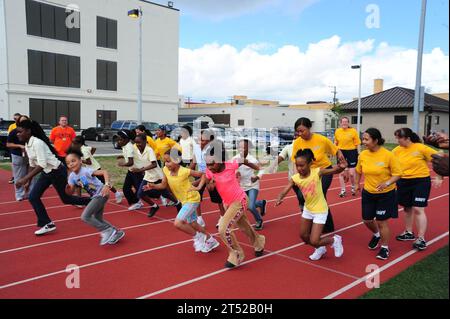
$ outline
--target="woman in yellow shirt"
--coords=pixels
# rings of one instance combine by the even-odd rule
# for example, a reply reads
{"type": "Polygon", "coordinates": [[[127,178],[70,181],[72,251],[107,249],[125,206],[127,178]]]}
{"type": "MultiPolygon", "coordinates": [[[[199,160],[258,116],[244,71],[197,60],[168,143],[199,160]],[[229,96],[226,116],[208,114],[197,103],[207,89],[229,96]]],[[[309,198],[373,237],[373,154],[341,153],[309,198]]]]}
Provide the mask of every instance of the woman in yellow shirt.
{"type": "Polygon", "coordinates": [[[279,196],[275,205],[278,206],[282,203],[283,199],[295,184],[301,191],[305,200],[305,206],[302,215],[302,220],[300,234],[304,242],[316,248],[314,253],[308,257],[312,260],[319,260],[326,252],[326,246],[330,244],[335,251],[335,257],[341,257],[343,253],[342,238],[338,234],[333,237],[321,237],[328,213],[328,206],[322,188],[322,176],[327,176],[342,172],[347,166],[347,162],[341,162],[338,166],[327,169],[319,168],[312,168],[315,158],[313,152],[309,149],[303,149],[296,153],[296,161],[295,163],[298,173],[293,175],[287,186],[279,196]]]}
{"type": "Polygon", "coordinates": [[[349,126],[349,117],[342,117],[340,120],[340,126],[335,132],[335,142],[336,146],[340,149],[348,164],[348,168],[343,173],[339,175],[339,179],[341,188],[340,197],[345,197],[346,193],[346,180],[350,179],[351,185],[351,190],[352,196],[356,196],[355,189],[355,169],[358,159],[358,151],[357,147],[362,143],[359,137],[359,133],[353,128],[349,126]]]}
{"type": "MultiPolygon", "coordinates": [[[[312,150],[315,159],[311,165],[312,168],[318,168],[325,169],[333,167],[332,166],[328,155],[337,156],[339,162],[345,162],[345,159],[342,153],[331,140],[319,134],[311,132],[312,122],[307,118],[301,118],[296,121],[294,128],[298,135],[298,138],[293,143],[293,147],[291,160],[295,162],[295,157],[298,151],[304,149],[308,148],[312,150]]],[[[325,198],[326,198],[327,192],[332,182],[332,175],[324,175],[322,178],[322,187],[325,198]]],[[[334,225],[331,213],[332,212],[328,209],[327,221],[324,228],[324,233],[334,232],[334,225]]],[[[304,199],[302,202],[301,209],[303,209],[304,199]]],[[[301,198],[300,194],[297,195],[301,198]]]]}
{"type": "Polygon", "coordinates": [[[166,136],[166,126],[162,125],[161,125],[156,132],[156,134],[157,138],[155,142],[156,146],[156,151],[158,160],[161,167],[163,167],[162,163],[165,153],[173,148],[177,148],[176,149],[181,151],[181,147],[180,146],[177,142],[166,136]]]}
{"type": "Polygon", "coordinates": [[[376,258],[386,260],[389,256],[390,251],[388,245],[390,237],[390,232],[388,221],[391,218],[398,218],[398,210],[396,188],[395,184],[400,178],[402,174],[400,164],[394,154],[382,146],[385,142],[379,130],[375,128],[369,128],[363,135],[363,143],[367,150],[362,151],[359,157],[356,169],[356,191],[360,190],[360,184],[361,174],[365,177],[362,193],[362,216],[364,223],[371,232],[372,230],[373,236],[368,245],[368,249],[375,250],[381,240],[381,248],[376,258]]]}
{"type": "MultiPolygon", "coordinates": [[[[394,133],[399,145],[392,152],[401,164],[403,173],[402,177],[397,183],[398,201],[400,205],[404,207],[406,230],[395,238],[400,241],[414,241],[413,248],[420,250],[426,249],[425,233],[427,226],[427,218],[425,212],[430,194],[431,186],[430,170],[427,163],[432,161],[432,155],[439,152],[421,143],[420,137],[409,128],[403,128],[398,130],[394,133]],[[413,233],[413,227],[414,219],[415,219],[418,232],[418,237],[416,238],[413,233]]],[[[442,177],[438,175],[434,181],[434,187],[440,187],[442,183],[442,177]]]]}

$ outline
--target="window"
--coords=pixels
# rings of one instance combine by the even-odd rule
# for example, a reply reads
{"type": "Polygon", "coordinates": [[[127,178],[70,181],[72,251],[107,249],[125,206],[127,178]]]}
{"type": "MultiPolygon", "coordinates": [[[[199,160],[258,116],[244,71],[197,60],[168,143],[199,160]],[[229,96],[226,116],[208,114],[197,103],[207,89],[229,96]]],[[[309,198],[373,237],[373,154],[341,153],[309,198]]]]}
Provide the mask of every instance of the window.
{"type": "Polygon", "coordinates": [[[407,124],[407,116],[405,115],[397,115],[399,116],[394,116],[394,124],[407,124]]]}
{"type": "Polygon", "coordinates": [[[80,88],[80,58],[78,57],[52,53],[32,50],[28,50],[28,66],[29,84],[45,85],[49,86],[68,87],[80,88]]]}
{"type": "Polygon", "coordinates": [[[97,46],[105,48],[117,49],[117,20],[108,19],[103,17],[97,17],[97,46]]]}
{"type": "Polygon", "coordinates": [[[117,62],[108,61],[102,60],[97,60],[97,89],[102,90],[117,91],[117,62]]]}
{"type": "Polygon", "coordinates": [[[240,119],[239,121],[238,119],[238,126],[245,126],[245,120],[240,119]]]}
{"type": "Polygon", "coordinates": [[[80,129],[80,101],[53,100],[43,99],[35,99],[31,98],[29,101],[29,111],[30,117],[41,124],[53,126],[57,125],[60,115],[64,115],[68,116],[69,124],[71,126],[75,129],[80,129]]]}
{"type": "MultiPolygon", "coordinates": [[[[68,28],[66,24],[66,20],[69,15],[73,14],[73,11],[66,12],[66,8],[55,6],[48,4],[31,0],[25,0],[26,8],[27,34],[37,36],[71,42],[80,43],[80,28],[78,27],[68,28]]],[[[79,21],[79,15],[77,20],[79,21]]]]}
{"type": "Polygon", "coordinates": [[[435,125],[439,125],[440,123],[440,117],[439,116],[435,116],[435,120],[434,123],[435,125]]]}
{"type": "MultiPolygon", "coordinates": [[[[357,124],[357,118],[359,117],[355,116],[352,116],[351,119],[351,123],[353,124],[357,124]]],[[[364,123],[363,122],[363,118],[361,115],[360,120],[360,124],[364,123]]]]}

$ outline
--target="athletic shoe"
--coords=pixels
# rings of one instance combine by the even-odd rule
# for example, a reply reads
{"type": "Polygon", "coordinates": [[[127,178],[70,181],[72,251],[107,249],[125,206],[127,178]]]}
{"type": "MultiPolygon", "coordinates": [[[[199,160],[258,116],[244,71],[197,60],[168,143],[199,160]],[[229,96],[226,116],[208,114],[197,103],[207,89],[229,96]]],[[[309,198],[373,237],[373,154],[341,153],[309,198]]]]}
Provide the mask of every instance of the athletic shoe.
{"type": "Polygon", "coordinates": [[[351,192],[352,196],[356,196],[356,192],[354,188],[352,186],[351,192]]]}
{"type": "Polygon", "coordinates": [[[265,242],[265,236],[263,235],[258,235],[256,244],[254,245],[255,247],[255,249],[259,249],[260,250],[255,250],[255,257],[260,257],[264,254],[265,242]]]}
{"type": "Polygon", "coordinates": [[[262,221],[257,221],[255,226],[254,227],[255,230],[259,230],[258,231],[263,229],[263,221],[261,220],[262,221]]]}
{"type": "Polygon", "coordinates": [[[194,241],[193,245],[195,250],[195,252],[199,252],[202,251],[202,250],[205,245],[206,240],[207,236],[204,234],[199,232],[198,231],[194,237],[194,241]]]}
{"type": "Polygon", "coordinates": [[[13,177],[7,182],[10,184],[14,184],[14,177],[13,177]]]}
{"type": "Polygon", "coordinates": [[[237,259],[238,257],[237,263],[236,265],[228,261],[225,263],[225,267],[230,269],[239,266],[243,261],[245,257],[242,250],[242,252],[237,252],[237,259]]]}
{"type": "Polygon", "coordinates": [[[416,239],[413,233],[406,231],[396,237],[397,240],[400,241],[412,241],[416,239]]]}
{"type": "Polygon", "coordinates": [[[122,202],[123,198],[123,196],[124,196],[122,192],[117,191],[115,194],[115,201],[118,205],[119,204],[122,202]]]}
{"type": "Polygon", "coordinates": [[[102,246],[106,244],[116,235],[117,231],[115,228],[111,227],[101,232],[101,236],[100,245],[102,245],[102,246]]]}
{"type": "Polygon", "coordinates": [[[179,201],[175,202],[169,200],[166,205],[168,207],[172,207],[181,205],[181,203],[179,201]]]}
{"type": "Polygon", "coordinates": [[[211,251],[217,247],[219,246],[219,242],[213,237],[212,236],[205,241],[203,246],[201,250],[203,253],[207,253],[211,251]]]}
{"type": "Polygon", "coordinates": [[[315,250],[313,254],[309,256],[309,259],[313,261],[317,261],[321,259],[322,257],[327,251],[325,246],[321,246],[321,247],[315,249],[315,250]]]}
{"type": "Polygon", "coordinates": [[[388,248],[382,247],[379,252],[377,256],[375,257],[378,259],[384,260],[388,259],[389,255],[390,252],[388,248]]]}
{"type": "Polygon", "coordinates": [[[35,235],[40,236],[45,234],[56,230],[56,227],[53,222],[51,222],[35,232],[35,235]]]}
{"type": "Polygon", "coordinates": [[[203,216],[198,216],[197,218],[197,222],[200,226],[204,227],[206,226],[205,222],[202,217],[203,216]]]}
{"type": "Polygon", "coordinates": [[[221,215],[216,225],[216,229],[220,228],[219,227],[219,225],[222,219],[222,217],[221,215]]]}
{"type": "Polygon", "coordinates": [[[368,248],[372,250],[375,250],[378,246],[379,242],[381,238],[382,237],[373,236],[368,245],[368,248]]]}
{"type": "Polygon", "coordinates": [[[331,245],[334,250],[335,254],[335,257],[339,257],[338,258],[342,256],[344,252],[344,249],[342,243],[342,237],[338,235],[334,235],[334,241],[332,245],[331,245]]]}
{"type": "Polygon", "coordinates": [[[141,209],[143,207],[143,203],[140,201],[132,205],[128,208],[129,211],[141,209]]]}
{"type": "Polygon", "coordinates": [[[81,205],[75,205],[77,208],[82,209],[85,207],[81,205]]]}
{"type": "Polygon", "coordinates": [[[167,206],[167,199],[161,196],[160,197],[161,205],[163,206],[167,206]]]}
{"type": "Polygon", "coordinates": [[[346,196],[346,191],[345,190],[341,190],[340,194],[339,192],[339,197],[342,198],[346,196]]]}
{"type": "Polygon", "coordinates": [[[263,202],[263,206],[261,208],[261,216],[265,216],[266,212],[267,201],[265,200],[261,201],[263,202]]]}
{"type": "Polygon", "coordinates": [[[149,217],[153,217],[159,209],[160,208],[156,203],[155,206],[151,207],[147,216],[149,217]]]}
{"type": "Polygon", "coordinates": [[[426,241],[422,238],[419,237],[413,244],[413,248],[418,249],[420,251],[425,250],[427,247],[426,241]]]}
{"type": "Polygon", "coordinates": [[[125,232],[122,230],[117,230],[114,236],[112,236],[108,242],[108,244],[112,244],[111,245],[115,244],[121,239],[125,236],[125,232]]]}

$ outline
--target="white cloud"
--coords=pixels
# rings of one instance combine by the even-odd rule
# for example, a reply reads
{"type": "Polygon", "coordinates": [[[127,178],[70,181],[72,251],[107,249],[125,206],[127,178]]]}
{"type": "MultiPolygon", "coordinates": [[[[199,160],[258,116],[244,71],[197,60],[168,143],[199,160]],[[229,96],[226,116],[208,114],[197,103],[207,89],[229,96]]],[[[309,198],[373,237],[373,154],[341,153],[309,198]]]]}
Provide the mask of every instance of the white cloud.
{"type": "MultiPolygon", "coordinates": [[[[197,49],[180,49],[180,94],[198,99],[205,99],[220,102],[235,94],[242,94],[254,98],[275,99],[285,103],[301,103],[313,100],[332,101],[331,86],[337,86],[338,98],[342,101],[348,101],[357,95],[358,83],[358,72],[350,68],[351,65],[363,63],[363,94],[368,95],[373,93],[373,81],[376,77],[385,79],[385,89],[397,86],[414,88],[416,67],[417,51],[393,46],[385,42],[375,45],[375,41],[370,39],[365,41],[342,43],[340,37],[335,36],[309,45],[307,49],[302,51],[299,47],[291,45],[280,47],[274,54],[267,54],[263,51],[271,45],[267,44],[250,44],[241,51],[230,45],[207,44],[197,49]]],[[[449,56],[444,54],[440,48],[436,48],[424,54],[422,82],[430,92],[448,92],[449,78],[449,56]]]]}

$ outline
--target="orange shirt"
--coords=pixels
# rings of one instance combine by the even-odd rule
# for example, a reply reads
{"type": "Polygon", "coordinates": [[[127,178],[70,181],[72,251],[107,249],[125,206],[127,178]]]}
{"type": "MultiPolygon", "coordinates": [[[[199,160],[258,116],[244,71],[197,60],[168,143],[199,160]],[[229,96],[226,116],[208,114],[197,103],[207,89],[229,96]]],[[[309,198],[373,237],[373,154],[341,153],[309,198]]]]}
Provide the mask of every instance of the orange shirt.
{"type": "Polygon", "coordinates": [[[53,128],[50,134],[50,139],[53,143],[55,149],[59,156],[64,157],[67,155],[66,153],[72,142],[72,141],[76,136],[74,129],[68,126],[64,128],[60,126],[58,126],[53,128]]]}

